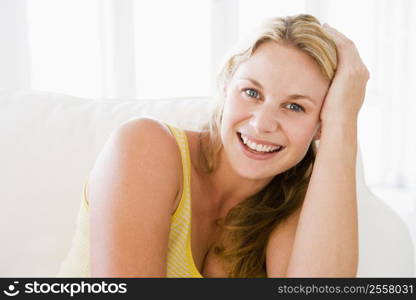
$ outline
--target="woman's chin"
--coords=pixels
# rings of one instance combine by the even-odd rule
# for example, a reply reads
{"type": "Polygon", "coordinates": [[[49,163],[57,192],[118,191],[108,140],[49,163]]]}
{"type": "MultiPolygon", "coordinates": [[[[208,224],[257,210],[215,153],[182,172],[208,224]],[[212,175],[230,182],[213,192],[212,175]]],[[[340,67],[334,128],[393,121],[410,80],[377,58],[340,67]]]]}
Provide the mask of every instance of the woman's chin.
{"type": "Polygon", "coordinates": [[[241,163],[239,164],[235,164],[233,168],[236,173],[241,177],[248,180],[258,181],[259,180],[266,180],[272,178],[281,172],[274,170],[261,170],[260,168],[251,166],[245,166],[245,165],[241,163]]]}

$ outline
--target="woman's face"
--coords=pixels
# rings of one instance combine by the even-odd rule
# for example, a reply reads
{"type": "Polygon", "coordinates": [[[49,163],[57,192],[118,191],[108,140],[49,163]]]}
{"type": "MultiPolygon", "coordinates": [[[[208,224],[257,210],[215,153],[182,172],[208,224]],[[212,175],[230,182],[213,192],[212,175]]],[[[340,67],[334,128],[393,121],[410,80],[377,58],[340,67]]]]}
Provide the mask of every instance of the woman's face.
{"type": "Polygon", "coordinates": [[[324,78],[316,62],[306,54],[291,46],[285,46],[269,41],[259,46],[251,57],[240,65],[227,85],[221,129],[221,136],[226,156],[234,170],[242,177],[252,179],[261,179],[270,178],[289,169],[301,161],[319,130],[320,122],[319,115],[330,82],[324,78]]]}

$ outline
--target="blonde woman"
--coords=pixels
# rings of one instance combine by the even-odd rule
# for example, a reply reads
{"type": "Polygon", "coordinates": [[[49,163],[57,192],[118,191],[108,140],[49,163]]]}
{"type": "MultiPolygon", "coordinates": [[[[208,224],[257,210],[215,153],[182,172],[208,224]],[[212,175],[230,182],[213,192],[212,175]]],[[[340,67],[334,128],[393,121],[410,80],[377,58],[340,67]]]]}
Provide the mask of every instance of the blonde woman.
{"type": "Polygon", "coordinates": [[[99,156],[90,176],[75,240],[82,241],[71,252],[62,266],[59,276],[127,277],[356,277],[358,261],[358,237],[355,171],[357,140],[357,116],[363,101],[369,74],[353,43],[339,32],[308,15],[269,19],[248,46],[230,57],[221,72],[218,104],[209,123],[197,131],[186,131],[156,120],[141,118],[126,122],[116,130],[99,156]],[[319,147],[314,146],[319,139],[319,147]]]}

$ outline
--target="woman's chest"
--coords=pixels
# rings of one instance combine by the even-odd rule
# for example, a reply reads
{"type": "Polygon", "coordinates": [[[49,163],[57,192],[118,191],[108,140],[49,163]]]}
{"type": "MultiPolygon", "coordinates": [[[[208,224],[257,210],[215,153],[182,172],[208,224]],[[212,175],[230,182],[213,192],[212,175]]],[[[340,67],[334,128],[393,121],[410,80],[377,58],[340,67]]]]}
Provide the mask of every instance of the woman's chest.
{"type": "MultiPolygon", "coordinates": [[[[199,135],[195,132],[187,132],[191,161],[193,162],[190,167],[190,198],[191,220],[190,224],[191,252],[195,266],[203,277],[227,277],[225,272],[218,257],[213,250],[213,244],[218,241],[220,234],[220,229],[216,222],[217,216],[217,212],[214,205],[213,196],[212,192],[207,183],[207,179],[201,170],[194,163],[199,161],[199,135]]],[[[181,186],[181,195],[183,190],[183,186],[181,186]]]]}
{"type": "Polygon", "coordinates": [[[191,197],[191,248],[194,262],[196,267],[203,277],[227,277],[227,274],[224,269],[218,256],[214,252],[214,246],[220,239],[221,230],[216,222],[217,216],[215,212],[215,209],[210,206],[209,192],[204,190],[203,185],[201,188],[201,182],[197,182],[194,180],[192,184],[191,197]]]}

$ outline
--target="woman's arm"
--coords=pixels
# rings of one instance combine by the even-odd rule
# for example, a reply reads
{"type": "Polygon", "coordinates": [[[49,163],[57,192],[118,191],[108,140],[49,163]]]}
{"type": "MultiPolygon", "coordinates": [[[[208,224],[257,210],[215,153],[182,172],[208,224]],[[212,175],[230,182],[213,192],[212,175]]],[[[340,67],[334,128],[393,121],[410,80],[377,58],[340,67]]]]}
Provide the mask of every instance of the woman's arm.
{"type": "Polygon", "coordinates": [[[90,233],[91,277],[166,277],[168,236],[170,228],[170,222],[175,198],[179,190],[179,177],[181,165],[179,150],[175,139],[163,125],[154,120],[142,118],[127,122],[120,126],[111,137],[100,154],[90,176],[88,193],[90,205],[90,233]]]}
{"type": "Polygon", "coordinates": [[[268,277],[353,277],[356,273],[358,258],[357,218],[355,192],[355,156],[356,146],[353,129],[350,133],[340,127],[338,135],[335,129],[328,132],[323,132],[321,136],[322,140],[316,159],[309,186],[303,206],[281,223],[271,235],[267,251],[267,269],[268,277]]]}
{"type": "Polygon", "coordinates": [[[352,123],[334,124],[330,130],[322,130],[321,140],[310,182],[299,219],[292,252],[287,271],[286,277],[356,277],[358,261],[358,233],[355,176],[356,148],[356,126],[352,123]]]}
{"type": "Polygon", "coordinates": [[[295,237],[286,275],[288,277],[356,277],[358,261],[358,229],[355,173],[357,145],[357,117],[364,98],[366,83],[369,77],[368,72],[361,60],[353,43],[344,36],[332,28],[326,27],[326,31],[336,43],[338,51],[338,65],[337,72],[326,97],[321,113],[321,133],[319,147],[309,185],[299,218],[295,237]]]}

